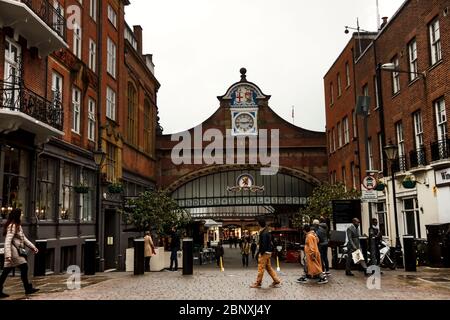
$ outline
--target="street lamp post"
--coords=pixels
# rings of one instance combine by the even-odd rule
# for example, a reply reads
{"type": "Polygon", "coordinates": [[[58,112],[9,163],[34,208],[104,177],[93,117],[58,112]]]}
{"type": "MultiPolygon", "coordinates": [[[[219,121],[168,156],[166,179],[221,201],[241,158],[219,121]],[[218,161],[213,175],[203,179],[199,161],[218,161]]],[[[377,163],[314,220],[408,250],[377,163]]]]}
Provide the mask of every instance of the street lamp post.
{"type": "Polygon", "coordinates": [[[106,157],[106,153],[100,148],[93,152],[94,156],[94,161],[97,167],[97,177],[96,200],[96,235],[99,253],[99,271],[103,271],[103,260],[104,262],[103,253],[103,236],[101,233],[101,228],[102,224],[100,220],[101,220],[101,213],[102,209],[101,202],[101,170],[104,161],[106,157]]]}
{"type": "Polygon", "coordinates": [[[388,146],[387,144],[384,148],[386,155],[391,164],[392,186],[393,202],[392,204],[394,209],[395,223],[396,238],[395,251],[395,259],[397,265],[400,260],[402,255],[402,248],[399,233],[398,221],[398,217],[396,201],[395,175],[394,163],[397,158],[398,154],[398,147],[390,142],[388,146]]]}

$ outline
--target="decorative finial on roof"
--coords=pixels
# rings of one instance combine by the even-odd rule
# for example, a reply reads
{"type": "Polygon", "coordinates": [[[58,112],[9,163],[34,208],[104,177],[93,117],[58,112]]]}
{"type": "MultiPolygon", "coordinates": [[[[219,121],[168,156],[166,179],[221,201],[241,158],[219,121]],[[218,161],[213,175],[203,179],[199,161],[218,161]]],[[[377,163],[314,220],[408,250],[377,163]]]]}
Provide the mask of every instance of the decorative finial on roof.
{"type": "Polygon", "coordinates": [[[247,69],[246,68],[242,68],[240,69],[241,77],[241,81],[247,81],[246,76],[247,69]]]}

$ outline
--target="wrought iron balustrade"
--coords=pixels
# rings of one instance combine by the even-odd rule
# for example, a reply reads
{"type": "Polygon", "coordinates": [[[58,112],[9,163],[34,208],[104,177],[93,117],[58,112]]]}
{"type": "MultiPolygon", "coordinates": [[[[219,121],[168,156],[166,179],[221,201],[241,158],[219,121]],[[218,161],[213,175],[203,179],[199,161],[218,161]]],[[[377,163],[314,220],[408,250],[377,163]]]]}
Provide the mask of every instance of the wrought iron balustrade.
{"type": "Polygon", "coordinates": [[[426,156],[426,150],[424,146],[410,152],[410,163],[412,168],[423,166],[427,165],[426,156]]]}
{"type": "Polygon", "coordinates": [[[66,41],[66,20],[64,16],[64,12],[59,9],[54,7],[52,2],[45,0],[20,0],[20,2],[24,3],[50,27],[54,31],[59,35],[66,41]]]}
{"type": "Polygon", "coordinates": [[[436,161],[450,158],[450,138],[446,138],[441,140],[431,143],[431,151],[432,161],[436,161]]]}

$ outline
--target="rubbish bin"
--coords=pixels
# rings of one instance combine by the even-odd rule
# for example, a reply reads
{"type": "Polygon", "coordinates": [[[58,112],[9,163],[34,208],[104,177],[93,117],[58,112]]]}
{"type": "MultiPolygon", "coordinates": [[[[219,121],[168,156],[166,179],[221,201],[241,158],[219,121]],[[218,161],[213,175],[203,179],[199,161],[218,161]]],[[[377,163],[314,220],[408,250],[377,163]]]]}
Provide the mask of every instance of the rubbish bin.
{"type": "Polygon", "coordinates": [[[183,275],[192,275],[193,273],[193,239],[191,238],[186,238],[184,239],[183,240],[183,275]]]}
{"type": "Polygon", "coordinates": [[[403,237],[404,257],[404,263],[405,271],[414,272],[418,271],[417,270],[416,265],[417,261],[416,252],[414,244],[414,236],[405,236],[403,237]]]}
{"type": "Polygon", "coordinates": [[[134,275],[143,275],[145,271],[144,249],[144,239],[135,239],[134,242],[134,275]]]}
{"type": "Polygon", "coordinates": [[[84,252],[84,274],[87,275],[95,275],[96,271],[96,239],[87,239],[86,241],[85,239],[84,252]]]}
{"type": "Polygon", "coordinates": [[[36,248],[38,249],[38,253],[35,255],[34,262],[34,276],[37,277],[41,277],[46,275],[46,258],[47,244],[47,240],[36,240],[36,248]]]}

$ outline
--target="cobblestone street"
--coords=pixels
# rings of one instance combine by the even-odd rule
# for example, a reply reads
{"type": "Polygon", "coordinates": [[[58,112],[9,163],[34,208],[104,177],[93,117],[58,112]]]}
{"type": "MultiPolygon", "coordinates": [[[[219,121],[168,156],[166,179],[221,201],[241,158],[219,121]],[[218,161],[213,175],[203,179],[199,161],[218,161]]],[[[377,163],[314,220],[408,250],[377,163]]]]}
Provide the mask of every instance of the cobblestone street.
{"type": "MultiPolygon", "coordinates": [[[[33,280],[34,284],[41,289],[41,293],[27,297],[32,300],[143,300],[283,300],[306,300],[327,299],[331,300],[362,299],[385,299],[389,300],[422,299],[450,300],[450,269],[439,269],[421,268],[415,273],[385,270],[381,281],[381,290],[369,290],[366,286],[367,279],[362,273],[355,271],[356,276],[351,278],[346,277],[343,270],[333,270],[328,284],[318,285],[314,280],[307,284],[296,283],[296,279],[301,275],[301,268],[297,265],[282,264],[280,273],[283,283],[281,288],[274,289],[267,287],[271,282],[269,276],[265,274],[262,289],[252,289],[248,287],[256,278],[256,261],[251,261],[248,269],[243,269],[240,265],[239,249],[226,249],[225,272],[221,272],[214,264],[194,266],[194,276],[183,276],[181,270],[177,272],[164,271],[147,273],[143,276],[135,276],[131,273],[110,273],[98,274],[92,277],[82,277],[82,289],[70,291],[66,286],[67,276],[53,276],[33,280]]],[[[12,294],[12,299],[24,299],[19,278],[8,280],[5,292],[12,294]]]]}

